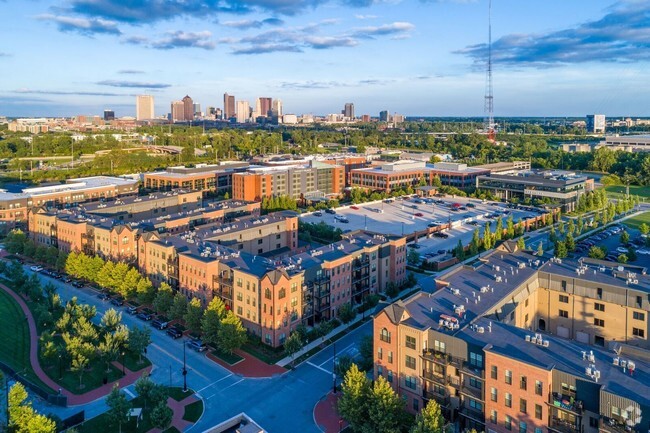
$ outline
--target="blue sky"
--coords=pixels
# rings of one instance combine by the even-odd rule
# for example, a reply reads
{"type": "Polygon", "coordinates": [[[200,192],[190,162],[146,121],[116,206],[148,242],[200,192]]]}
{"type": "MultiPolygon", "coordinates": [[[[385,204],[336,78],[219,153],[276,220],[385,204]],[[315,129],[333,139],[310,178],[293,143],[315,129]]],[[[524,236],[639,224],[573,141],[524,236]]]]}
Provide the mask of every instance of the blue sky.
{"type": "MultiPolygon", "coordinates": [[[[286,113],[338,113],[346,102],[355,102],[356,114],[376,114],[384,109],[409,115],[450,116],[482,116],[485,87],[484,61],[487,37],[488,0],[0,0],[0,70],[0,116],[41,116],[97,114],[110,107],[119,116],[135,114],[135,94],[147,93],[155,95],[157,115],[167,113],[171,102],[188,94],[203,106],[222,106],[224,91],[253,104],[257,96],[282,98],[286,113]]],[[[580,116],[594,112],[615,116],[650,116],[650,88],[647,84],[650,49],[650,0],[492,0],[495,116],[580,116]]]]}

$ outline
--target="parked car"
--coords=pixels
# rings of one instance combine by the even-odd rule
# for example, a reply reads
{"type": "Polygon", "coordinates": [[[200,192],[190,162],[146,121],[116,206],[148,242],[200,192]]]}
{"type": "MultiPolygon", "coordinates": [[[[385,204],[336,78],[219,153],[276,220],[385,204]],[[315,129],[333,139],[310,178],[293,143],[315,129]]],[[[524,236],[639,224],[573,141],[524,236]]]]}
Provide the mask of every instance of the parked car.
{"type": "Polygon", "coordinates": [[[443,249],[441,249],[436,252],[439,254],[445,254],[447,251],[443,249]]]}
{"type": "Polygon", "coordinates": [[[160,319],[155,319],[157,320],[153,320],[151,324],[154,328],[161,330],[163,330],[167,328],[169,324],[168,322],[160,319]]]}
{"type": "Polygon", "coordinates": [[[136,315],[137,318],[144,321],[148,321],[152,320],[153,315],[146,313],[140,313],[136,315]]]}
{"type": "Polygon", "coordinates": [[[133,306],[129,306],[126,310],[128,314],[132,314],[132,315],[137,313],[137,307],[133,306]]]}
{"type": "Polygon", "coordinates": [[[384,203],[393,203],[394,200],[390,199],[386,199],[385,198],[384,203]]]}
{"type": "Polygon", "coordinates": [[[421,245],[416,243],[412,243],[414,244],[409,244],[408,247],[416,249],[420,249],[421,247],[421,245]]]}
{"type": "Polygon", "coordinates": [[[449,237],[449,235],[443,232],[437,232],[433,234],[435,235],[434,236],[442,238],[446,238],[445,239],[449,237]]]}
{"type": "Polygon", "coordinates": [[[30,267],[30,270],[35,272],[39,272],[43,270],[44,269],[40,266],[34,265],[30,267]]]}
{"type": "Polygon", "coordinates": [[[322,212],[318,211],[317,211],[312,214],[317,217],[322,217],[322,212]]]}
{"type": "Polygon", "coordinates": [[[197,351],[198,352],[202,352],[206,350],[207,350],[207,345],[200,340],[196,339],[192,340],[191,340],[187,343],[189,347],[197,351]]]}
{"type": "Polygon", "coordinates": [[[415,213],[414,216],[418,217],[422,217],[424,216],[423,213],[417,212],[419,213],[415,213]]]}
{"type": "Polygon", "coordinates": [[[73,280],[69,277],[64,277],[66,278],[63,278],[64,283],[71,283],[72,281],[73,280]]]}
{"type": "Polygon", "coordinates": [[[336,214],[336,211],[334,209],[328,208],[329,209],[325,209],[325,213],[332,214],[336,214]]]}
{"type": "Polygon", "coordinates": [[[349,220],[348,219],[343,217],[344,218],[341,218],[340,217],[339,222],[344,223],[349,223],[349,220]]]}
{"type": "Polygon", "coordinates": [[[350,206],[351,209],[355,210],[359,210],[359,207],[357,206],[350,206]]]}
{"type": "Polygon", "coordinates": [[[183,334],[181,330],[175,327],[171,327],[166,330],[166,334],[173,338],[173,339],[177,339],[181,337],[182,337],[183,334]]]}
{"type": "Polygon", "coordinates": [[[77,288],[81,288],[85,286],[84,285],[82,282],[78,281],[74,281],[73,280],[72,285],[77,288]]]}
{"type": "Polygon", "coordinates": [[[629,252],[629,250],[627,248],[623,247],[618,247],[616,250],[618,253],[625,254],[629,252]]]}
{"type": "Polygon", "coordinates": [[[467,203],[466,206],[470,208],[474,208],[476,207],[475,204],[471,203],[467,203]]]}
{"type": "Polygon", "coordinates": [[[124,303],[124,298],[120,297],[116,297],[111,300],[111,304],[117,306],[122,306],[124,303]]]}
{"type": "Polygon", "coordinates": [[[110,299],[110,295],[108,293],[104,292],[99,292],[97,296],[99,299],[103,301],[108,300],[110,299]]]}

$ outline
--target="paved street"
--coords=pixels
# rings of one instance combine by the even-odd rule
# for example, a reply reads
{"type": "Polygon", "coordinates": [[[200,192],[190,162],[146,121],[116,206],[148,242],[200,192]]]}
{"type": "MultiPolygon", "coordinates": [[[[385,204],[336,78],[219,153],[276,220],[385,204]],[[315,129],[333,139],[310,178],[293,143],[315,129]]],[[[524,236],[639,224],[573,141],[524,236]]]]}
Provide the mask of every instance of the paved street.
{"type": "MultiPolygon", "coordinates": [[[[228,370],[209,360],[204,354],[187,349],[186,354],[189,372],[187,377],[188,387],[193,388],[205,402],[205,411],[203,416],[191,430],[199,432],[244,411],[271,433],[281,433],[289,431],[320,432],[313,419],[313,407],[332,388],[333,346],[329,346],[301,364],[294,370],[274,378],[245,378],[232,374],[228,370]],[[292,416],[285,416],[289,407],[292,416]]],[[[173,340],[163,332],[152,328],[152,343],[148,350],[147,355],[154,365],[151,377],[156,382],[174,386],[182,386],[183,346],[185,339],[173,340]]],[[[107,309],[116,307],[97,298],[94,291],[87,289],[78,289],[40,274],[42,282],[53,282],[65,302],[75,295],[80,302],[97,305],[98,317],[104,314],[107,309]]],[[[361,337],[372,334],[372,324],[368,322],[336,342],[337,354],[357,355],[361,337]]],[[[46,413],[51,412],[63,417],[84,409],[87,419],[106,410],[105,403],[101,399],[85,406],[62,409],[40,403],[36,407],[46,413]]],[[[123,308],[116,308],[123,312],[123,322],[129,326],[150,326],[126,313],[123,308]]],[[[126,393],[132,397],[134,393],[133,386],[126,388],[126,393]]]]}

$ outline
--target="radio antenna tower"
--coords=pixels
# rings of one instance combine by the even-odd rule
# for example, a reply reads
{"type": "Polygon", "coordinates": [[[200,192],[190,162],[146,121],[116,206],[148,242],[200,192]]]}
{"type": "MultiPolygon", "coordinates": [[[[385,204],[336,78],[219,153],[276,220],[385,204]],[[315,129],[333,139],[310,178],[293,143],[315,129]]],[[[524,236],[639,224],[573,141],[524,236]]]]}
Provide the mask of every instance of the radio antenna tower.
{"type": "Polygon", "coordinates": [[[492,69],[492,57],[491,53],[492,45],[491,22],[491,8],[492,0],[489,0],[488,29],[488,53],[486,77],[486,88],[484,112],[485,112],[484,125],[484,130],[487,134],[489,140],[493,142],[495,141],[496,134],[493,109],[493,92],[492,69]]]}

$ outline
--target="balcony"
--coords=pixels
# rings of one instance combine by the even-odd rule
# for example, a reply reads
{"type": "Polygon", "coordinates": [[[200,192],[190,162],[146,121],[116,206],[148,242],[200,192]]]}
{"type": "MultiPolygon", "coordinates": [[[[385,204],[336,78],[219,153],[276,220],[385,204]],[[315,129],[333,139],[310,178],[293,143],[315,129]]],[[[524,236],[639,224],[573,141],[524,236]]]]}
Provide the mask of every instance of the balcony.
{"type": "Polygon", "coordinates": [[[481,423],[485,423],[485,417],[483,411],[470,407],[464,402],[461,406],[460,410],[460,414],[466,417],[474,420],[481,423]]]}
{"type": "Polygon", "coordinates": [[[220,285],[232,287],[233,285],[233,278],[221,277],[220,275],[219,277],[215,277],[216,282],[220,284],[220,285]]]}
{"type": "Polygon", "coordinates": [[[444,374],[426,370],[424,371],[423,372],[422,377],[426,380],[432,381],[437,383],[439,384],[446,385],[447,383],[444,374]]]}
{"type": "Polygon", "coordinates": [[[573,422],[555,417],[552,417],[551,422],[549,425],[549,429],[554,430],[561,433],[580,433],[581,431],[580,425],[573,422]]]}
{"type": "Polygon", "coordinates": [[[460,389],[461,385],[461,381],[459,377],[455,376],[451,376],[449,374],[447,377],[447,383],[453,387],[459,389],[460,389]]]}
{"type": "Polygon", "coordinates": [[[483,393],[482,389],[480,389],[470,386],[462,384],[464,385],[461,388],[461,393],[465,395],[469,396],[477,400],[483,401],[483,393]]]}
{"type": "Polygon", "coordinates": [[[362,260],[354,260],[353,263],[353,269],[358,270],[356,269],[361,269],[369,266],[369,258],[366,258],[362,260]]]}
{"type": "Polygon", "coordinates": [[[484,379],[485,371],[477,367],[472,365],[468,362],[463,362],[461,370],[464,374],[475,377],[476,378],[484,379]]]}
{"type": "Polygon", "coordinates": [[[555,408],[562,410],[567,411],[580,416],[583,412],[583,402],[580,400],[575,400],[575,397],[564,396],[561,394],[553,392],[554,393],[549,394],[549,405],[555,408]]]}
{"type": "Polygon", "coordinates": [[[434,362],[442,365],[446,365],[450,364],[457,367],[462,367],[463,361],[459,358],[454,357],[448,354],[431,349],[426,349],[428,350],[423,350],[422,358],[425,360],[434,362]]]}
{"type": "Polygon", "coordinates": [[[627,424],[625,420],[621,419],[617,419],[606,417],[602,417],[599,423],[599,427],[600,431],[608,433],[631,433],[635,431],[633,427],[627,424]]]}
{"type": "Polygon", "coordinates": [[[435,400],[441,407],[445,407],[449,406],[450,402],[450,398],[448,395],[444,395],[434,392],[425,390],[424,392],[423,390],[423,398],[426,400],[435,400]]]}

